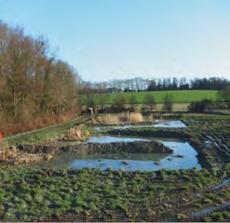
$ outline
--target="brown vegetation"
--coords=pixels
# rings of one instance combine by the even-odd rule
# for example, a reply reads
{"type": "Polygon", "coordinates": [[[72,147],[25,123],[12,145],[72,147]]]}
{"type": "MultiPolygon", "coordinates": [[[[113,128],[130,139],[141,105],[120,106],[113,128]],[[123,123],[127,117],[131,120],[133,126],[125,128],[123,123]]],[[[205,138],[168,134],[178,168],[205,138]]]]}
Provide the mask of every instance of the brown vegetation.
{"type": "Polygon", "coordinates": [[[8,148],[1,148],[0,151],[0,163],[11,164],[15,164],[13,165],[20,164],[26,164],[40,161],[47,158],[44,156],[40,154],[34,154],[23,151],[18,149],[14,147],[10,147],[8,148]]]}
{"type": "Polygon", "coordinates": [[[66,141],[76,141],[80,142],[85,140],[91,136],[91,132],[87,129],[86,130],[84,125],[80,125],[80,126],[70,128],[67,132],[68,133],[64,134],[58,135],[52,138],[50,138],[43,143],[47,144],[66,141]]]}
{"type": "Polygon", "coordinates": [[[90,137],[91,135],[91,134],[88,130],[84,130],[81,126],[79,127],[70,128],[68,132],[61,140],[68,141],[82,141],[90,137]]]}
{"type": "Polygon", "coordinates": [[[145,120],[145,119],[141,113],[135,112],[126,112],[128,113],[122,112],[124,113],[112,114],[105,114],[101,115],[96,118],[96,122],[100,124],[112,124],[129,123],[137,123],[144,122],[145,120]]]}

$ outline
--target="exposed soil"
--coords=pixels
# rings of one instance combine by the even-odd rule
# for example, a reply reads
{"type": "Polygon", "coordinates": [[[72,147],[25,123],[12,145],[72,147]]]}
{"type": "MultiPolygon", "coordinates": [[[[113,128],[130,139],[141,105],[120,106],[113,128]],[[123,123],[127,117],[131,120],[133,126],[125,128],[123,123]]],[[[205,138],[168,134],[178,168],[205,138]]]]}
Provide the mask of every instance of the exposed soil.
{"type": "Polygon", "coordinates": [[[37,154],[37,153],[42,154],[59,154],[62,152],[69,152],[77,154],[87,154],[108,153],[124,152],[131,153],[165,153],[169,154],[173,151],[162,143],[157,141],[136,141],[134,142],[118,142],[102,144],[96,143],[91,143],[74,145],[70,146],[58,147],[39,145],[19,145],[17,148],[23,151],[32,153],[37,154]]]}

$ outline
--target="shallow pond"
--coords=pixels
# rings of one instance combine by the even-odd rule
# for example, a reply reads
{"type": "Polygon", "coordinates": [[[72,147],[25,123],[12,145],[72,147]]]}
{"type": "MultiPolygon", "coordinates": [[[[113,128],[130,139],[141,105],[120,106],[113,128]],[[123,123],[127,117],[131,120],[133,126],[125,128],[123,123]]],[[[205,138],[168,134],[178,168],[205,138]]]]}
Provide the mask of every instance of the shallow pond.
{"type": "Polygon", "coordinates": [[[87,143],[102,143],[102,144],[106,143],[123,142],[127,142],[144,141],[149,141],[149,139],[138,138],[134,137],[123,137],[107,136],[93,136],[89,138],[86,142],[87,143]]]}
{"type": "Polygon", "coordinates": [[[154,127],[161,128],[185,128],[188,126],[185,123],[180,120],[156,120],[153,125],[154,127]]]}
{"type": "MultiPolygon", "coordinates": [[[[175,139],[154,139],[160,141],[173,150],[173,153],[169,155],[167,154],[148,153],[142,154],[133,153],[113,154],[78,155],[67,153],[60,155],[49,161],[45,161],[40,164],[42,167],[61,168],[65,167],[68,168],[80,169],[85,168],[98,168],[104,170],[109,168],[113,170],[136,171],[156,171],[161,169],[174,170],[185,169],[189,169],[194,168],[201,169],[200,165],[197,158],[197,153],[195,150],[188,142],[175,139]]],[[[86,143],[103,143],[122,142],[145,141],[150,139],[120,137],[106,136],[94,136],[89,139],[86,143]]]]}
{"type": "Polygon", "coordinates": [[[100,126],[96,127],[96,130],[111,129],[118,129],[135,128],[151,127],[160,128],[185,128],[188,126],[185,123],[180,120],[156,120],[151,124],[136,124],[134,125],[128,124],[116,126],[117,125],[105,126],[100,126]]]}

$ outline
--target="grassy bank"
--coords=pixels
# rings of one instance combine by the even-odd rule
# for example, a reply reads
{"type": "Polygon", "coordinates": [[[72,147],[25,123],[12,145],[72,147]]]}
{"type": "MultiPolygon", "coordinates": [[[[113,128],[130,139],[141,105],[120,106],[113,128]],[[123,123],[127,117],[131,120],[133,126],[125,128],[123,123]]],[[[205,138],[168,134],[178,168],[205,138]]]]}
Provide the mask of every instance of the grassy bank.
{"type": "Polygon", "coordinates": [[[69,129],[86,121],[88,117],[86,116],[82,116],[75,119],[58,124],[39,129],[15,135],[10,136],[5,138],[4,141],[6,143],[11,145],[14,144],[30,144],[39,143],[49,138],[62,134],[66,133],[68,129],[69,129]]]}

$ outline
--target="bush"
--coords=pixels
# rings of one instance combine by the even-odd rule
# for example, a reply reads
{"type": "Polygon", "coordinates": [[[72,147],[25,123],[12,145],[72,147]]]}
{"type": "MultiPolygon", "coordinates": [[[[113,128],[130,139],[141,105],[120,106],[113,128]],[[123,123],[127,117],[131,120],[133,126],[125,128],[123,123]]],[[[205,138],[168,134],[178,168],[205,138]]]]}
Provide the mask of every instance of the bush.
{"type": "Polygon", "coordinates": [[[143,122],[144,120],[144,119],[141,113],[133,112],[131,113],[123,113],[119,116],[120,118],[120,120],[124,120],[124,122],[134,123],[143,122]]]}
{"type": "Polygon", "coordinates": [[[93,94],[88,94],[87,96],[86,103],[87,107],[95,107],[95,100],[93,94]]]}
{"type": "Polygon", "coordinates": [[[225,88],[219,92],[219,94],[224,103],[228,106],[229,109],[230,107],[230,86],[229,86],[225,88]]]}
{"type": "Polygon", "coordinates": [[[137,99],[135,94],[132,94],[129,99],[129,103],[132,107],[132,111],[135,111],[135,106],[137,103],[137,99]]]}
{"type": "Polygon", "coordinates": [[[108,94],[104,93],[101,93],[99,98],[98,101],[98,102],[100,106],[99,112],[101,113],[104,112],[105,107],[105,103],[108,97],[108,94]]]}
{"type": "Polygon", "coordinates": [[[97,122],[101,124],[119,124],[124,122],[133,123],[143,122],[144,120],[144,118],[141,113],[134,112],[128,113],[123,112],[125,113],[111,114],[107,114],[101,115],[97,118],[97,122]]]}
{"type": "Polygon", "coordinates": [[[188,109],[189,112],[193,112],[197,113],[204,112],[210,112],[212,111],[214,107],[214,102],[213,104],[212,100],[206,99],[203,100],[198,102],[193,102],[189,104],[188,109]]]}
{"type": "Polygon", "coordinates": [[[122,94],[118,94],[116,98],[115,99],[113,106],[112,105],[113,109],[112,107],[113,110],[118,112],[121,111],[125,110],[126,99],[124,95],[122,94]]]}
{"type": "Polygon", "coordinates": [[[119,124],[119,120],[118,115],[114,114],[103,114],[105,115],[100,115],[99,118],[98,116],[96,121],[101,124],[119,124]]]}
{"type": "Polygon", "coordinates": [[[166,94],[164,98],[163,107],[163,111],[166,112],[172,112],[173,108],[173,99],[171,95],[167,94],[166,94]]]}
{"type": "Polygon", "coordinates": [[[144,103],[150,107],[151,113],[152,111],[155,107],[156,104],[154,96],[151,94],[146,94],[144,99],[144,103]]]}

